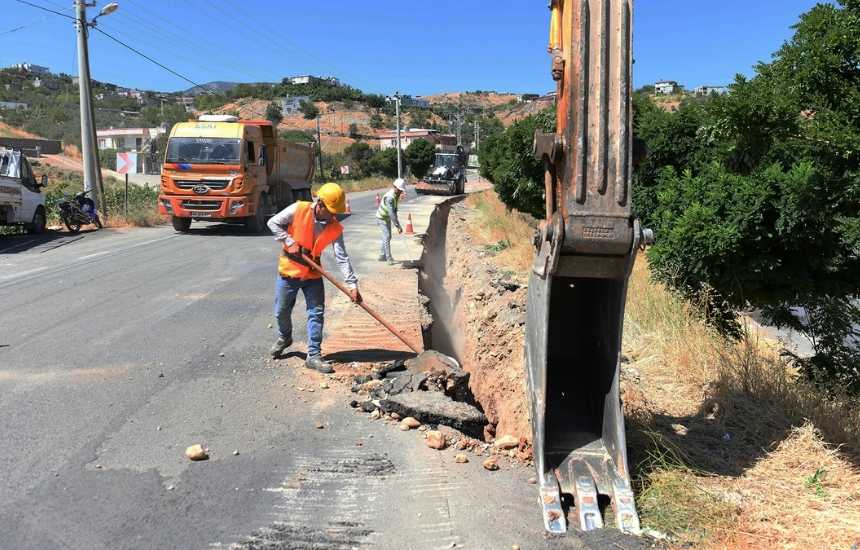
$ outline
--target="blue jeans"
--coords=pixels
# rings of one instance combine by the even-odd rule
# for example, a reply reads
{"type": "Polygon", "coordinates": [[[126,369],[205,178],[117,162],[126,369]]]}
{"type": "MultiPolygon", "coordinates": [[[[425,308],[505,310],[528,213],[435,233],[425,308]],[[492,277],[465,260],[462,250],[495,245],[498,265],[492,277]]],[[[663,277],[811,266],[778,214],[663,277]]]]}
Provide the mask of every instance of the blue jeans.
{"type": "Polygon", "coordinates": [[[279,336],[287,341],[292,339],[292,323],[291,316],[299,291],[302,290],[305,297],[307,316],[308,356],[320,355],[324,321],[325,299],[324,287],[322,279],[301,280],[297,279],[288,279],[278,276],[276,280],[276,286],[274,312],[278,327],[279,336]]]}
{"type": "Polygon", "coordinates": [[[390,220],[384,220],[377,218],[377,223],[382,232],[382,236],[380,254],[380,258],[384,258],[386,260],[392,260],[392,257],[390,249],[391,233],[391,224],[390,220]]]}

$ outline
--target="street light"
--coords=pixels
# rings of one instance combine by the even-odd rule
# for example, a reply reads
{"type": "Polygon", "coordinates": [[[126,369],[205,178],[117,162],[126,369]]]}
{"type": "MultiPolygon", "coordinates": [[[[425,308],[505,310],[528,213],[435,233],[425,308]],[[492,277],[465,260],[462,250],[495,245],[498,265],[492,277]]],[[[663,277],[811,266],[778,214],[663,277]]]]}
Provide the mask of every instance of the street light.
{"type": "MultiPolygon", "coordinates": [[[[88,23],[86,16],[86,7],[95,7],[95,2],[89,4],[83,0],[75,0],[76,8],[76,17],[78,65],[79,95],[80,108],[82,153],[84,168],[84,186],[85,192],[92,192],[95,187],[103,195],[103,186],[99,164],[94,115],[92,100],[88,50],[88,28],[96,26],[98,17],[105,16],[115,12],[119,7],[118,2],[111,2],[104,6],[94,20],[88,23]]],[[[104,209],[103,197],[92,196],[93,200],[104,209]]]]}
{"type": "Polygon", "coordinates": [[[401,97],[398,90],[393,97],[388,97],[387,100],[395,102],[396,112],[396,136],[397,158],[397,170],[398,178],[402,177],[401,143],[400,134],[400,113],[401,97]]]}

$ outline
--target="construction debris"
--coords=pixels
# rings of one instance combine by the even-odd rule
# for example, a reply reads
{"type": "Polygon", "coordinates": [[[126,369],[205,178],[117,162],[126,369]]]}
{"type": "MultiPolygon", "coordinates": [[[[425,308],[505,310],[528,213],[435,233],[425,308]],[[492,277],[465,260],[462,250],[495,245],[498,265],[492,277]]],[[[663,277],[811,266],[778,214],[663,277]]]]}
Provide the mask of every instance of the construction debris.
{"type": "MultiPolygon", "coordinates": [[[[416,419],[412,417],[405,417],[400,423],[401,429],[407,430],[419,428],[422,424],[416,419]]],[[[395,414],[397,413],[392,413],[395,414]]]]}
{"type": "Polygon", "coordinates": [[[185,450],[185,456],[189,459],[193,461],[200,461],[207,460],[209,456],[205,449],[199,444],[194,445],[190,446],[185,450]]]}
{"type": "Polygon", "coordinates": [[[499,469],[498,461],[497,457],[493,456],[485,460],[482,465],[485,470],[491,471],[495,471],[499,469]]]}
{"type": "Polygon", "coordinates": [[[458,453],[455,457],[455,462],[460,464],[469,462],[469,460],[466,454],[464,453],[458,453]]]}
{"type": "Polygon", "coordinates": [[[495,440],[493,444],[494,448],[505,450],[516,449],[519,445],[519,439],[513,436],[509,435],[505,435],[495,440]]]}
{"type": "Polygon", "coordinates": [[[446,448],[447,444],[446,438],[441,432],[432,430],[426,433],[426,443],[428,447],[438,450],[442,450],[446,448]]]}
{"type": "Polygon", "coordinates": [[[395,412],[403,416],[411,416],[425,424],[450,426],[474,437],[482,437],[484,426],[487,422],[486,417],[475,407],[466,403],[453,401],[445,395],[439,392],[427,391],[418,391],[392,396],[381,400],[381,406],[384,412],[395,412]]]}

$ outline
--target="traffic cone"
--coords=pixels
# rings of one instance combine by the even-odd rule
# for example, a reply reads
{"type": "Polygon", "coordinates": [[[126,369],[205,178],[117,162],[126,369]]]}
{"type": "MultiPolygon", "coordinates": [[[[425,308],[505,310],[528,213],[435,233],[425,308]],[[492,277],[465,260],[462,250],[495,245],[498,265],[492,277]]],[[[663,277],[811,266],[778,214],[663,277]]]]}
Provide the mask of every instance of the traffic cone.
{"type": "Polygon", "coordinates": [[[379,193],[377,193],[375,198],[376,202],[376,206],[377,208],[380,206],[381,202],[381,198],[379,193]]]}
{"type": "Polygon", "coordinates": [[[407,222],[405,230],[405,234],[409,235],[413,235],[414,233],[414,229],[412,220],[411,213],[409,213],[407,218],[407,222]]]}
{"type": "Polygon", "coordinates": [[[351,214],[351,208],[349,200],[347,199],[346,204],[345,214],[351,214]]]}

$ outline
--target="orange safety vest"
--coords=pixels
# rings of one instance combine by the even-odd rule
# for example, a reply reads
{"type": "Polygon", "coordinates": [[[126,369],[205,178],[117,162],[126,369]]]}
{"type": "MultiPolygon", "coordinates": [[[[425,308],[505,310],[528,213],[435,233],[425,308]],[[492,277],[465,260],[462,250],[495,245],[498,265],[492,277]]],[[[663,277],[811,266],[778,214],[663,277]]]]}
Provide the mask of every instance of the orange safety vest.
{"type": "MultiPolygon", "coordinates": [[[[342,225],[335,219],[327,223],[325,228],[315,239],[314,234],[315,219],[312,202],[298,201],[296,211],[287,231],[294,241],[303,248],[311,251],[310,255],[318,263],[322,252],[327,246],[340,237],[343,231],[342,225]]],[[[305,280],[317,279],[322,276],[310,267],[296,261],[289,256],[285,245],[279,258],[278,269],[281,277],[305,280]]]]}

